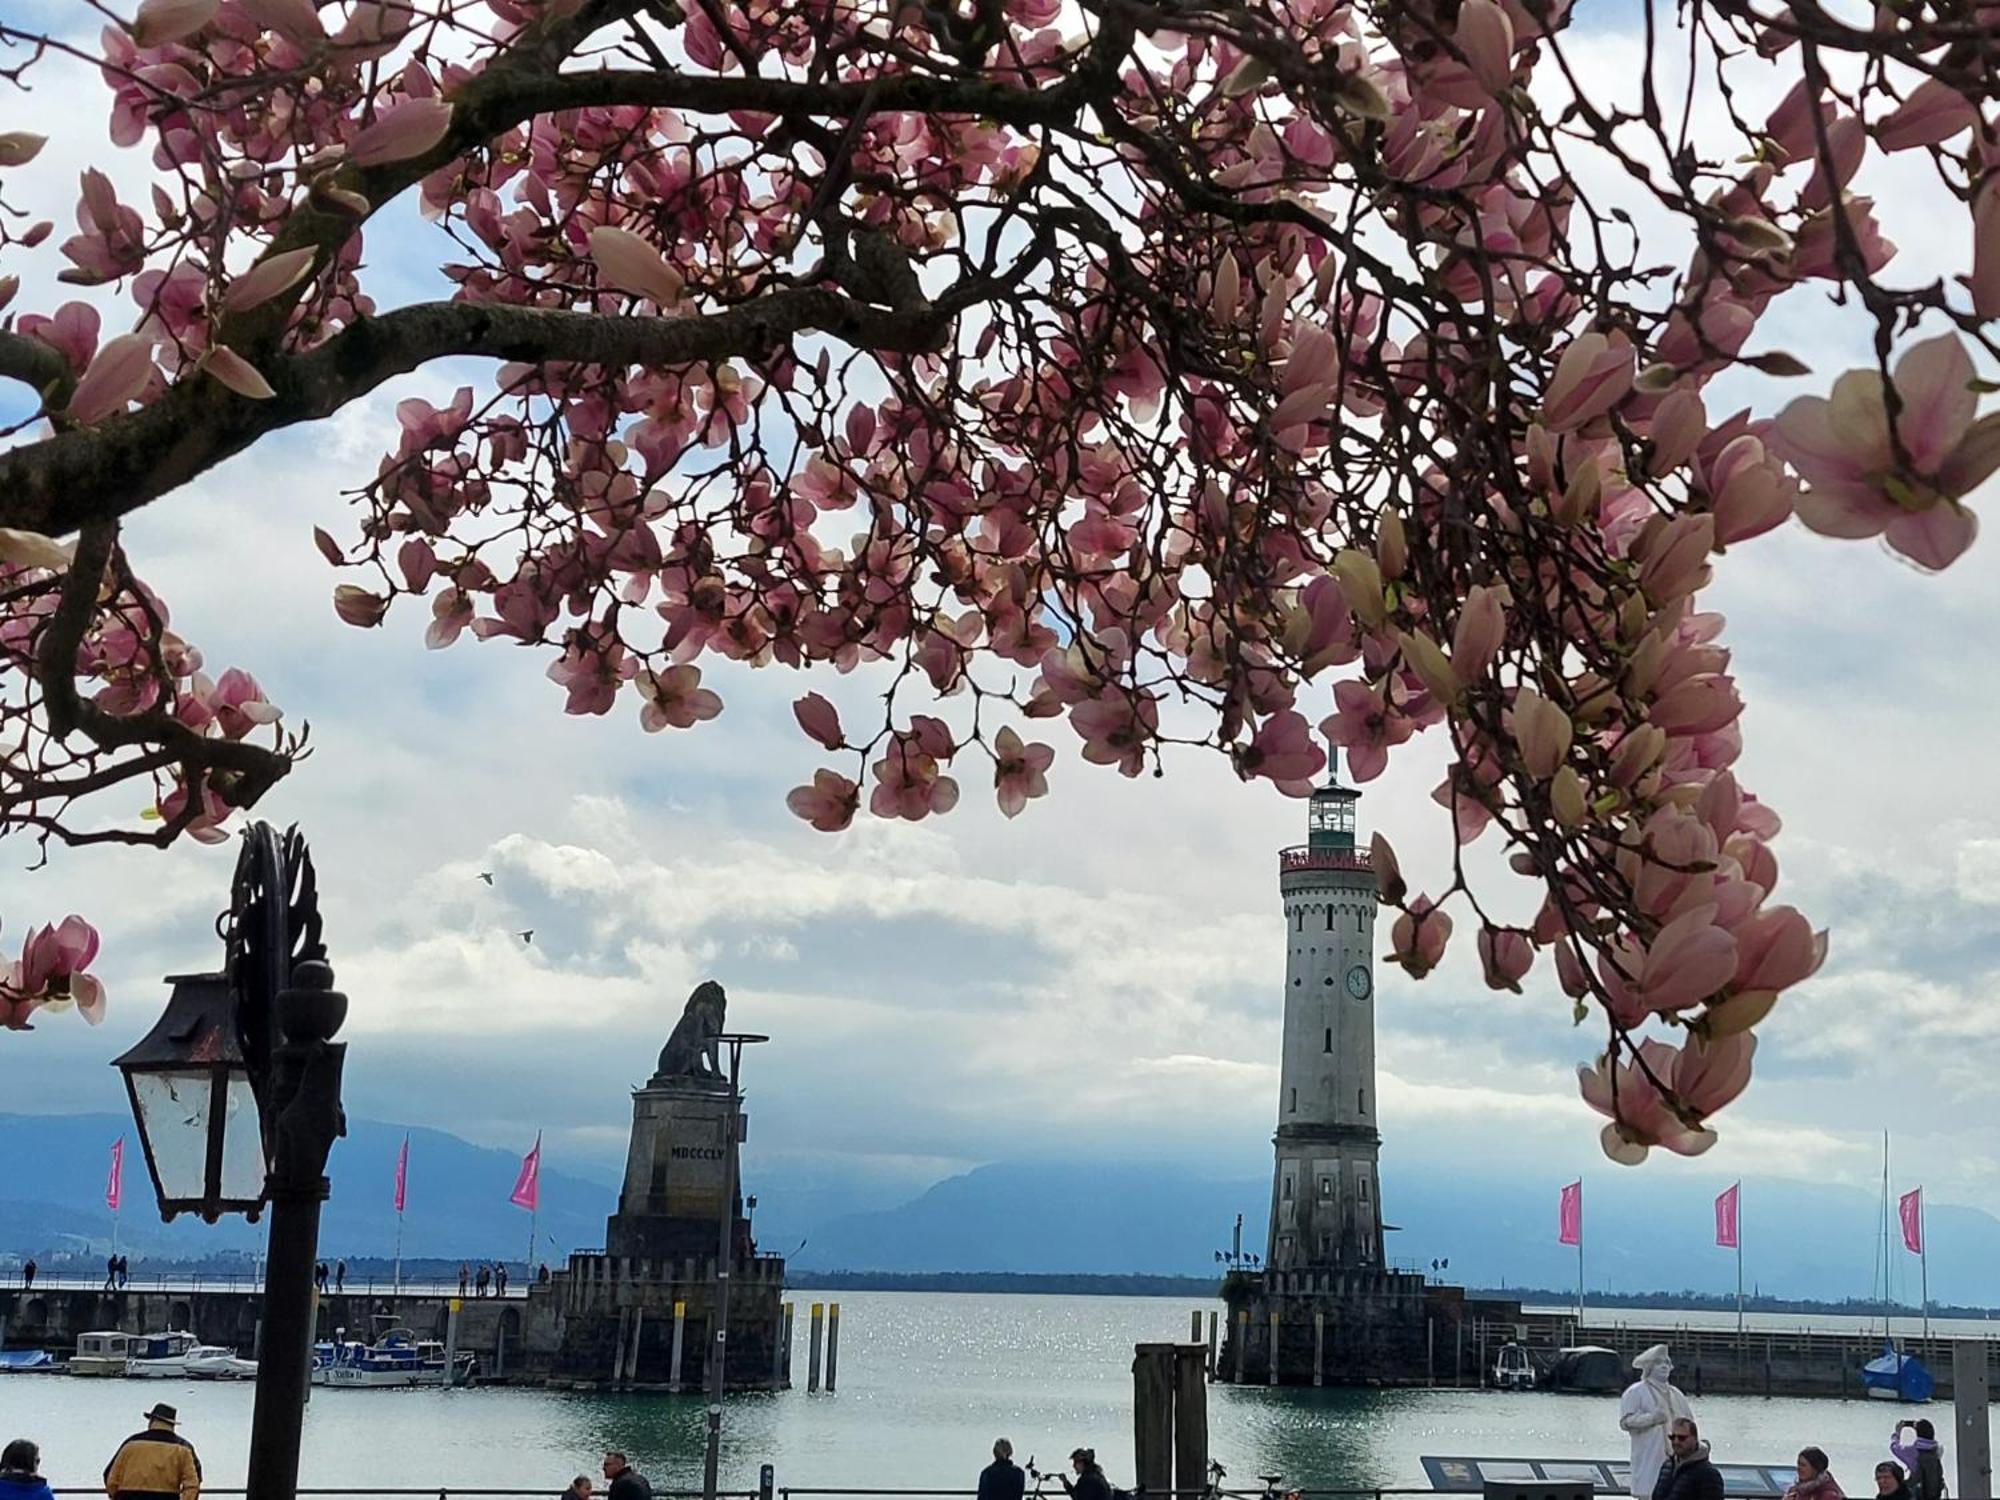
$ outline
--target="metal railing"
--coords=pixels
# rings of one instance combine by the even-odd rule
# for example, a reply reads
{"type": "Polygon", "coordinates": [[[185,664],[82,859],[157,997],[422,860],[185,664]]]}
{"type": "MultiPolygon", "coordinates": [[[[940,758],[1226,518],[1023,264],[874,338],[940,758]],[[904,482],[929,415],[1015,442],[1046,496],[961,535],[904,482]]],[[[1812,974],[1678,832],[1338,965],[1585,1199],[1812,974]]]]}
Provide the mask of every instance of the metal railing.
{"type": "Polygon", "coordinates": [[[1310,845],[1283,848],[1279,853],[1280,873],[1313,870],[1341,870],[1363,872],[1373,871],[1370,850],[1354,848],[1316,848],[1310,845]]]}
{"type": "MultiPolygon", "coordinates": [[[[29,1287],[16,1276],[0,1281],[0,1291],[36,1295],[46,1291],[155,1294],[246,1293],[261,1294],[264,1288],[262,1274],[254,1272],[179,1275],[132,1275],[118,1288],[106,1286],[103,1276],[57,1277],[39,1274],[29,1287]]],[[[337,1292],[329,1282],[329,1295],[360,1296],[459,1296],[457,1280],[416,1280],[406,1277],[399,1284],[388,1278],[349,1276],[337,1292]]],[[[525,1298],[532,1281],[511,1276],[504,1294],[508,1299],[525,1298]]],[[[479,1296],[476,1284],[469,1283],[463,1295],[475,1301],[479,1296]]],[[[486,1300],[500,1295],[489,1285],[486,1300]]]]}

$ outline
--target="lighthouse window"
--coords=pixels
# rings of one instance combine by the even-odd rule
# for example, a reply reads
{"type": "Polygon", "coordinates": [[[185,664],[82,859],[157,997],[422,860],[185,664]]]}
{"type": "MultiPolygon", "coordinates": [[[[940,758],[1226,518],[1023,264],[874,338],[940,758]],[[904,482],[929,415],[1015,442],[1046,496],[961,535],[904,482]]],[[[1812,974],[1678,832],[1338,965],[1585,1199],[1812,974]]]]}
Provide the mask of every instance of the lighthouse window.
{"type": "Polygon", "coordinates": [[[1365,1103],[1365,1089],[1359,1089],[1357,1092],[1357,1112],[1365,1114],[1366,1110],[1365,1103]]]}
{"type": "Polygon", "coordinates": [[[1335,908],[1329,904],[1326,910],[1326,930],[1330,932],[1334,930],[1335,914],[1335,908]]]}
{"type": "Polygon", "coordinates": [[[1304,919],[1306,914],[1303,908],[1298,912],[1296,930],[1302,932],[1303,930],[1304,919]]]}
{"type": "Polygon", "coordinates": [[[1331,1196],[1333,1192],[1333,1179],[1329,1176],[1321,1176],[1319,1186],[1321,1196],[1331,1196]]]}
{"type": "Polygon", "coordinates": [[[1289,1201],[1293,1198],[1293,1180],[1289,1175],[1283,1179],[1282,1190],[1282,1196],[1284,1200],[1289,1201]]]}
{"type": "Polygon", "coordinates": [[[1324,1039],[1323,1052],[1330,1054],[1333,1050],[1333,1031],[1331,1027],[1327,1027],[1324,1032],[1324,1039]]]}
{"type": "Polygon", "coordinates": [[[1296,1113],[1297,1105],[1297,1089],[1294,1087],[1289,1090],[1289,1110],[1296,1113]]]}
{"type": "Polygon", "coordinates": [[[1368,1179],[1364,1175],[1358,1182],[1358,1192],[1360,1201],[1366,1203],[1369,1198],[1368,1179]]]}

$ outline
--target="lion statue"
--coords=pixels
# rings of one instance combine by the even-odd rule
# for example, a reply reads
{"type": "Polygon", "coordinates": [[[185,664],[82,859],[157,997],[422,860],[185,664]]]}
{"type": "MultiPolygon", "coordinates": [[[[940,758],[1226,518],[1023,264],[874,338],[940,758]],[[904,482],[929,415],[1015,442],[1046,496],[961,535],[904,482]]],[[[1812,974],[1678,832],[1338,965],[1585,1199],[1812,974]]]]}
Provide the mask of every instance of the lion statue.
{"type": "Polygon", "coordinates": [[[722,986],[713,981],[705,981],[694,990],[660,1054],[655,1078],[689,1078],[701,1080],[721,1080],[724,1076],[720,1067],[718,1037],[724,1029],[726,997],[722,986]]]}

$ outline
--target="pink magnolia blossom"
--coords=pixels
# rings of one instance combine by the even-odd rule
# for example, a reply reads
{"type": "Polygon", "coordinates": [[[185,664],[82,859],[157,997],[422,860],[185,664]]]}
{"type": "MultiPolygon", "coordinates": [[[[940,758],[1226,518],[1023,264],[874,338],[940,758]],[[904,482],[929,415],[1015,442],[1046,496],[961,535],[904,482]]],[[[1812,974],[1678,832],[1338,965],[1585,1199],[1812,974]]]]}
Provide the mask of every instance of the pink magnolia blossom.
{"type": "Polygon", "coordinates": [[[821,832],[838,832],[849,826],[859,806],[859,788],[853,781],[832,771],[822,769],[815,772],[812,784],[794,788],[788,793],[787,804],[793,813],[821,832]]]}
{"type": "Polygon", "coordinates": [[[1450,663],[1459,683],[1469,685],[1482,677],[1505,639],[1506,617],[1501,591],[1492,585],[1479,584],[1468,591],[1454,633],[1450,663]]]}
{"type": "Polygon", "coordinates": [[[892,737],[883,758],[873,764],[875,783],[869,805],[873,815],[919,821],[932,813],[946,813],[958,802],[959,788],[955,779],[942,773],[938,756],[926,747],[923,732],[902,732],[892,737]]]}
{"type": "Polygon", "coordinates": [[[845,744],[844,734],[838,714],[832,703],[818,693],[807,693],[794,702],[793,709],[796,720],[804,732],[828,750],[840,750],[845,744]]]}
{"type": "Polygon", "coordinates": [[[90,362],[75,386],[66,413],[76,424],[91,425],[121,412],[142,394],[155,374],[152,339],[139,334],[124,334],[107,341],[90,362]]]}
{"type": "Polygon", "coordinates": [[[1146,751],[1157,733],[1157,704],[1148,696],[1129,697],[1119,694],[1087,700],[1076,705],[1070,712],[1071,726],[1084,741],[1083,756],[1094,763],[1116,766],[1122,775],[1137,776],[1143,768],[1146,751]]]}
{"type": "Polygon", "coordinates": [[[412,98],[393,105],[357,133],[348,144],[348,157],[356,166],[369,167],[404,160],[427,153],[442,140],[451,127],[454,106],[437,98],[412,98]]]}
{"type": "Polygon", "coordinates": [[[1527,934],[1516,929],[1500,929],[1483,924],[1475,942],[1489,987],[1521,993],[1520,981],[1533,965],[1534,950],[1527,934]]]}
{"type": "Polygon", "coordinates": [[[1435,907],[1428,896],[1419,894],[1397,918],[1392,926],[1390,959],[1402,967],[1414,978],[1420,978],[1436,967],[1442,957],[1453,926],[1449,914],[1435,907]]]}
{"type": "Polygon", "coordinates": [[[1545,391],[1542,406],[1542,422],[1554,433],[1578,429],[1611,409],[1630,392],[1635,372],[1635,354],[1630,344],[1622,335],[1591,332],[1579,336],[1566,347],[1545,391]]]}
{"type": "Polygon", "coordinates": [[[151,48],[182,40],[206,26],[214,16],[220,0],[141,0],[131,31],[134,40],[140,47],[151,48]]]}
{"type": "Polygon", "coordinates": [[[1978,113],[1960,92],[1937,78],[1921,81],[1896,109],[1874,126],[1875,137],[1884,150],[1895,152],[1917,147],[1942,145],[1978,122],[1978,113]]]}
{"type": "Polygon", "coordinates": [[[1001,810],[1009,818],[1017,816],[1031,799],[1046,795],[1048,788],[1046,773],[1054,758],[1053,748],[1041,742],[1023,742],[1012,726],[1003,726],[994,738],[996,796],[1001,810]]]}
{"type": "Polygon", "coordinates": [[[1326,754],[1314,743],[1308,722],[1298,712],[1289,710],[1269,716],[1259,727],[1251,743],[1236,754],[1238,774],[1246,779],[1261,775],[1277,784],[1287,795],[1302,796],[1312,792],[1312,780],[1326,764],[1326,754]]]}
{"type": "Polygon", "coordinates": [[[1569,714],[1532,688],[1524,687],[1517,691],[1512,708],[1513,732],[1522,757],[1522,763],[1528,774],[1538,780],[1547,780],[1565,760],[1571,746],[1574,728],[1569,714]]]}
{"type": "Polygon", "coordinates": [[[1336,712],[1320,723],[1321,733],[1347,752],[1348,771],[1357,784],[1374,779],[1386,768],[1389,750],[1408,739],[1416,726],[1387,706],[1383,690],[1361,682],[1347,681],[1334,685],[1336,712]]]}
{"type": "Polygon", "coordinates": [[[1748,1034],[1705,1043],[1691,1040],[1682,1050],[1654,1038],[1638,1043],[1637,1056],[1601,1057],[1595,1066],[1578,1070],[1584,1101],[1611,1120],[1604,1128],[1601,1141],[1608,1157],[1623,1164],[1637,1165],[1655,1144],[1681,1155],[1700,1155],[1713,1145],[1717,1136],[1702,1121],[1738,1096],[1749,1080],[1756,1039],[1748,1034]],[[1660,1089],[1673,1090],[1690,1120],[1670,1107],[1660,1089]]]}
{"type": "Polygon", "coordinates": [[[683,664],[659,673],[640,672],[635,679],[635,686],[642,700],[641,725],[650,734],[666,728],[690,728],[697,723],[715,718],[723,709],[722,699],[711,690],[700,687],[702,673],[698,667],[683,664]]]}
{"type": "Polygon", "coordinates": [[[1892,442],[1881,377],[1875,370],[1853,370],[1838,378],[1831,398],[1798,397],[1778,416],[1771,442],[1807,484],[1796,505],[1800,518],[1815,531],[1840,537],[1884,536],[1889,546],[1925,568],[1945,568],[1963,552],[1976,535],[1977,519],[1960,501],[2000,465],[2000,416],[1974,423],[1977,399],[1972,364],[1956,334],[1948,334],[1913,345],[1896,364],[1893,381],[1902,406],[1894,427],[1908,464],[1899,461],[1892,442]]]}
{"type": "Polygon", "coordinates": [[[58,924],[31,929],[26,936],[20,958],[0,975],[0,1028],[25,1029],[35,1008],[59,1011],[74,1003],[85,1020],[94,1026],[103,1019],[104,991],[100,979],[86,972],[98,954],[100,939],[95,927],[74,913],[58,924]]]}
{"type": "Polygon", "coordinates": [[[601,225],[591,230],[588,237],[591,256],[608,282],[631,295],[647,298],[664,309],[680,302],[684,286],[683,278],[650,243],[635,233],[620,227],[601,225]]]}
{"type": "Polygon", "coordinates": [[[282,717],[282,710],[269,702],[255,678],[241,669],[231,668],[224,671],[218,680],[210,701],[218,728],[225,737],[234,740],[241,739],[256,728],[278,722],[282,717]]]}

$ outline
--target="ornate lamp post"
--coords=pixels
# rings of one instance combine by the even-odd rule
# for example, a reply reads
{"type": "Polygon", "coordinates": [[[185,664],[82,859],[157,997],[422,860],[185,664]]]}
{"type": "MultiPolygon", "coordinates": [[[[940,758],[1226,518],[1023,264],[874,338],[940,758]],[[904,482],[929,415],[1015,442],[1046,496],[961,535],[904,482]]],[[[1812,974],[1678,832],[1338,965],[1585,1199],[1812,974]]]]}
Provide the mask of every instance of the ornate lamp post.
{"type": "Polygon", "coordinates": [[[707,1423],[703,1500],[716,1500],[726,1357],[730,1279],[735,1247],[733,1234],[738,1170],[740,1103],[739,1077],[742,1052],[746,1046],[769,1041],[768,1035],[745,1033],[719,1033],[714,1040],[728,1051],[728,1108],[725,1148],[725,1178],[719,1214],[718,1249],[715,1264],[714,1310],[705,1375],[707,1423]]]}
{"type": "Polygon", "coordinates": [[[301,1431],[310,1374],[313,1290],[320,1207],[330,1189],[323,1171],[333,1143],[345,1130],[339,1092],[345,1045],[331,1041],[345,1018],[348,1000],[336,990],[324,952],[311,856],[296,828],[281,836],[261,821],[246,831],[224,927],[226,966],[222,973],[177,976],[166,1010],[147,1036],[119,1059],[164,1220],[191,1211],[211,1223],[227,1212],[255,1219],[271,1205],[263,1320],[247,1482],[249,1500],[295,1500],[301,1431]]]}

